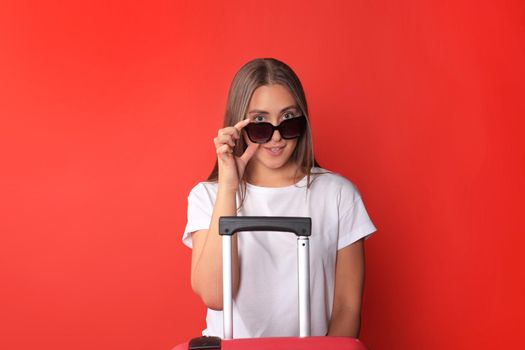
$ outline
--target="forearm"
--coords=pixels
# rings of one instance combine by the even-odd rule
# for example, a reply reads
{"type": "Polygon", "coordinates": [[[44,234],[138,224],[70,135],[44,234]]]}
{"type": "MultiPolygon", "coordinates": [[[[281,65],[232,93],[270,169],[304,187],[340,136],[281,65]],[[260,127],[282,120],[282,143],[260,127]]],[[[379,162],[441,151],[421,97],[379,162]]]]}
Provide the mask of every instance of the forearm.
{"type": "MultiPolygon", "coordinates": [[[[218,310],[222,310],[222,242],[219,233],[218,221],[221,216],[236,216],[236,193],[232,190],[222,188],[219,186],[209,229],[204,242],[202,250],[197,258],[196,264],[192,278],[192,283],[194,289],[208,307],[218,310]]],[[[233,293],[237,292],[239,281],[239,275],[237,245],[237,238],[234,234],[232,241],[232,269],[233,293]]]]}
{"type": "Polygon", "coordinates": [[[333,311],[329,327],[328,336],[345,336],[349,337],[358,338],[360,330],[360,312],[354,310],[352,309],[342,307],[333,311]]]}

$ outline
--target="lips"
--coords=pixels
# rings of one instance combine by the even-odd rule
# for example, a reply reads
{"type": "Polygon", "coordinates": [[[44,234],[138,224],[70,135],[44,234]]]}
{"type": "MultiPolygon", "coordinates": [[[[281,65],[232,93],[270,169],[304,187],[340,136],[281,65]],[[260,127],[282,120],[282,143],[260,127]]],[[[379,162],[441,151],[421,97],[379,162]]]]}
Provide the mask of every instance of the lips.
{"type": "Polygon", "coordinates": [[[270,155],[275,156],[281,155],[283,151],[284,147],[285,146],[280,146],[282,147],[265,147],[265,148],[269,153],[270,155]]]}

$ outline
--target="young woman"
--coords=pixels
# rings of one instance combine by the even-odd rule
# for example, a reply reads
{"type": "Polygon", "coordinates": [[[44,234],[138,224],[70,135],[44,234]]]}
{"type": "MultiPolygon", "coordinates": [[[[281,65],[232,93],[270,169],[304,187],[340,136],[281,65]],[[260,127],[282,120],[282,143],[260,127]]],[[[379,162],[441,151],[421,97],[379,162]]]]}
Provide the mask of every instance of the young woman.
{"type": "MultiPolygon", "coordinates": [[[[293,70],[282,62],[270,58],[252,60],[244,65],[234,77],[229,93],[223,127],[214,140],[218,160],[207,181],[198,183],[188,195],[188,220],[183,237],[183,243],[192,248],[191,287],[208,308],[204,335],[223,337],[222,298],[221,241],[218,231],[219,216],[303,216],[312,218],[312,233],[310,243],[311,335],[321,335],[358,337],[364,277],[364,239],[376,230],[367,213],[357,188],[343,176],[321,168],[314,157],[307,105],[302,85],[293,70]]],[[[296,237],[292,234],[271,232],[243,232],[233,237],[234,338],[289,336],[298,336],[296,237]]]]}

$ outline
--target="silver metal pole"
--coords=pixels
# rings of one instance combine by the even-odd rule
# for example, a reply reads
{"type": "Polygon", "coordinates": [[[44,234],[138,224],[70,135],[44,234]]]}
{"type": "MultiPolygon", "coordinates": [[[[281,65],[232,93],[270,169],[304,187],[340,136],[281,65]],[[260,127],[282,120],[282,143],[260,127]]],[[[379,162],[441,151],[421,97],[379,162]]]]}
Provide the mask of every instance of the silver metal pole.
{"type": "Polygon", "coordinates": [[[222,238],[222,258],[223,280],[223,305],[224,339],[233,339],[233,312],[232,289],[232,237],[225,234],[222,238]]]}
{"type": "Polygon", "coordinates": [[[310,312],[310,287],[309,254],[309,241],[308,237],[299,237],[297,241],[298,253],[298,274],[299,296],[299,333],[300,337],[305,337],[310,336],[311,330],[310,321],[311,323],[310,312]]]}

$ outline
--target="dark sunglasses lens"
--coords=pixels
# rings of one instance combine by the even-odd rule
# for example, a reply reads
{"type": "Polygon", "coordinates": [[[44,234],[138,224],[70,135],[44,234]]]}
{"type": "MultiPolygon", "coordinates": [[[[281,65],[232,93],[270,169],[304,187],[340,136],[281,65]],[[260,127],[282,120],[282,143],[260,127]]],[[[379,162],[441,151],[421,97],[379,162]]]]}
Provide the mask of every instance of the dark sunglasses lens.
{"type": "Polygon", "coordinates": [[[283,121],[280,125],[281,129],[281,134],[284,139],[290,139],[298,137],[302,134],[305,128],[305,123],[306,121],[304,116],[300,116],[302,117],[298,117],[283,121]]]}
{"type": "Polygon", "coordinates": [[[268,123],[249,123],[245,128],[251,141],[255,143],[264,143],[271,139],[272,134],[273,130],[272,125],[268,123]]]}

